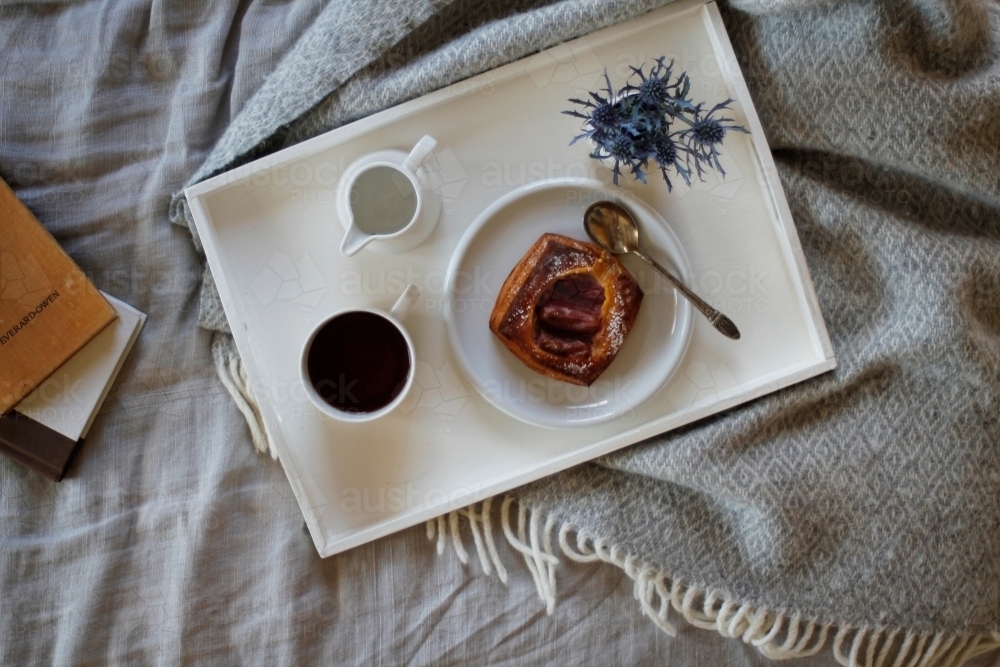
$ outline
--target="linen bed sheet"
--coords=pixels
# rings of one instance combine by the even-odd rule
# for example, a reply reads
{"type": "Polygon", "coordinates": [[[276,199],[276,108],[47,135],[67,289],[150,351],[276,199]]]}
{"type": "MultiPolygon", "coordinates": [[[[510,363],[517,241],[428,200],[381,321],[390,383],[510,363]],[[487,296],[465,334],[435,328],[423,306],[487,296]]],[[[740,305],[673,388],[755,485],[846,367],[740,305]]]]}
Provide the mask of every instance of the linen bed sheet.
{"type": "MultiPolygon", "coordinates": [[[[501,552],[511,574],[508,587],[459,561],[450,550],[438,557],[421,526],[325,560],[318,559],[280,465],[255,454],[243,419],[214,373],[208,332],[196,330],[201,267],[185,231],[166,222],[169,198],[194,172],[222,131],[319,11],[322,1],[173,3],[129,1],[0,5],[0,173],[99,287],[148,313],[149,320],[66,480],[56,485],[4,458],[0,464],[0,665],[60,665],[563,664],[651,664],[731,667],[769,663],[750,646],[681,624],[678,638],[670,639],[640,614],[629,579],[615,567],[567,564],[559,570],[559,605],[548,617],[529,576],[509,549],[501,552]]],[[[827,650],[788,665],[817,667],[834,664],[827,650]]]]}

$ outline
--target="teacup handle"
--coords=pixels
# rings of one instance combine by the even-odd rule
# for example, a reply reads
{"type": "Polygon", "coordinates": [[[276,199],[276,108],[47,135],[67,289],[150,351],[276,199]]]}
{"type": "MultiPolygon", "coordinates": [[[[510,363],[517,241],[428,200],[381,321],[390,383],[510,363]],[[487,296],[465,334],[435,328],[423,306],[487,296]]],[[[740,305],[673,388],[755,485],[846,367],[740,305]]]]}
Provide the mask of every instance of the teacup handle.
{"type": "Polygon", "coordinates": [[[437,144],[436,139],[426,134],[413,148],[403,163],[403,167],[407,169],[415,174],[423,162],[435,148],[437,144]]]}
{"type": "Polygon", "coordinates": [[[397,300],[390,311],[390,315],[398,321],[402,321],[412,306],[420,296],[421,290],[411,283],[397,300]]]}

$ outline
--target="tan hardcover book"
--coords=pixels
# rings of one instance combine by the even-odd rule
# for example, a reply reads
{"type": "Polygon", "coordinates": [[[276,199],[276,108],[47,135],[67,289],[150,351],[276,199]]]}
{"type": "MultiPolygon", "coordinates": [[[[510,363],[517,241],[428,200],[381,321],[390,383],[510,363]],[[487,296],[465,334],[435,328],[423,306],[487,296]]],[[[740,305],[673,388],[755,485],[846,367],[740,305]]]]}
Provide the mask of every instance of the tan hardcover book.
{"type": "Polygon", "coordinates": [[[118,316],[113,308],[27,208],[19,201],[6,183],[0,178],[0,414],[4,414],[32,391],[118,316]]]}

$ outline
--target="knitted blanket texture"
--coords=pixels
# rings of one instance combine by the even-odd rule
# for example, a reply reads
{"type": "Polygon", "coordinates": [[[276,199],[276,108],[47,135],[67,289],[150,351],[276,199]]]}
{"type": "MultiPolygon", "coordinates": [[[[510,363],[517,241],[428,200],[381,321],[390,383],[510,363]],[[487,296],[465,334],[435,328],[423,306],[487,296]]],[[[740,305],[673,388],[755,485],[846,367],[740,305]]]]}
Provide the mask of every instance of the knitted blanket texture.
{"type": "MultiPolygon", "coordinates": [[[[670,633],[674,615],[755,644],[771,657],[792,657],[831,648],[843,663],[959,664],[1000,644],[1000,195],[1000,4],[968,0],[830,3],[789,0],[741,0],[720,8],[774,155],[839,364],[835,371],[514,491],[500,503],[478,505],[428,527],[443,546],[447,530],[480,529],[498,509],[508,540],[522,552],[544,600],[554,603],[557,559],[604,560],[620,566],[636,580],[636,596],[651,619],[670,633]]],[[[476,0],[365,1],[330,4],[233,122],[192,182],[547,47],[645,13],[661,3],[656,0],[562,0],[557,2],[476,0]]],[[[238,385],[238,359],[211,276],[206,267],[201,325],[216,331],[214,354],[262,449],[267,447],[250,392],[238,385]]],[[[173,221],[194,227],[182,196],[172,208],[173,221]]],[[[479,548],[484,570],[494,561],[479,548]]]]}

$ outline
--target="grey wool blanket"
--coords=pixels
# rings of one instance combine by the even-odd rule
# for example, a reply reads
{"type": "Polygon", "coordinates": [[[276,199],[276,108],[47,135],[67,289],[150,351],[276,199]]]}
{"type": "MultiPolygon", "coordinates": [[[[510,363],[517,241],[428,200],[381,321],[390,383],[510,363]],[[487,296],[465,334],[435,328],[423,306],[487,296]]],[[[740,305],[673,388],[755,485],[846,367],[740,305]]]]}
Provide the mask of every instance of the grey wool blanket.
{"type": "MultiPolygon", "coordinates": [[[[770,142],[840,365],[835,371],[512,492],[505,498],[428,525],[443,547],[447,528],[464,559],[467,524],[497,513],[508,541],[521,551],[545,602],[555,601],[556,565],[563,558],[612,562],[633,577],[640,604],[651,620],[670,633],[676,616],[755,645],[766,655],[782,659],[829,650],[844,665],[960,665],[1000,645],[1000,138],[1000,5],[969,0],[829,3],[788,0],[742,0],[720,8],[770,142]]],[[[423,0],[415,2],[354,2],[329,4],[232,123],[192,182],[509,61],[651,10],[657,0],[517,2],[423,0]]],[[[212,349],[222,374],[244,411],[262,449],[266,447],[209,272],[204,275],[201,326],[217,331],[212,349]]],[[[177,196],[171,214],[176,223],[192,225],[183,197],[177,196]]]]}

